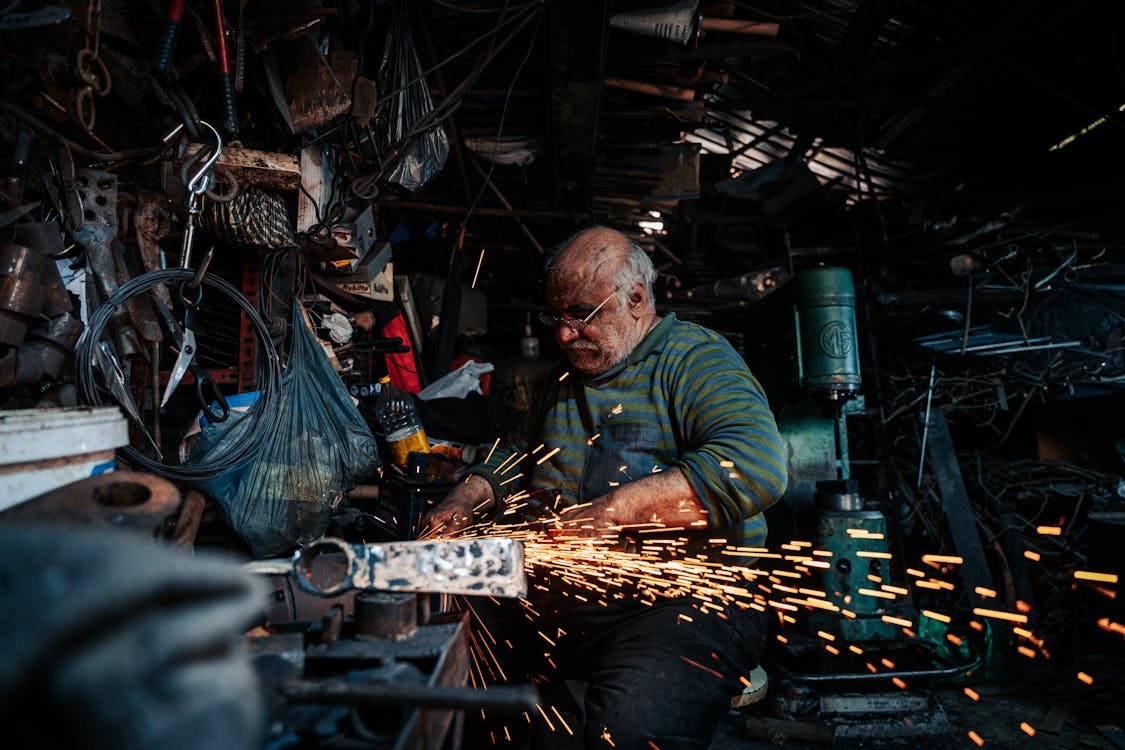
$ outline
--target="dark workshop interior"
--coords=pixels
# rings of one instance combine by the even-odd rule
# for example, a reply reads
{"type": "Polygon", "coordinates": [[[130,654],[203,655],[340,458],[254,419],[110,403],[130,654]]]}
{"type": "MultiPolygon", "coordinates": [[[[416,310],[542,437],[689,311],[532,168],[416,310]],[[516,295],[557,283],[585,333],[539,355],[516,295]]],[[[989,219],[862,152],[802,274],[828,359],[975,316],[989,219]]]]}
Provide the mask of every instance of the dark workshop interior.
{"type": "MultiPolygon", "coordinates": [[[[0,746],[135,750],[351,748],[919,748],[1125,748],[1125,610],[1120,599],[1125,537],[1125,176],[1125,34],[1115,2],[921,0],[0,0],[0,746]],[[674,388],[738,425],[749,407],[722,379],[748,366],[785,483],[732,522],[766,519],[766,542],[728,535],[688,467],[652,459],[640,429],[620,449],[644,453],[654,475],[609,482],[600,499],[680,479],[707,520],[583,526],[588,494],[545,491],[533,479],[573,454],[568,446],[509,438],[543,434],[551,399],[597,391],[603,371],[583,370],[565,337],[585,340],[654,305],[646,342],[670,325],[718,335],[682,355],[710,373],[674,388]],[[634,726],[680,688],[684,724],[706,724],[702,739],[593,726],[601,684],[563,677],[585,659],[536,596],[611,612],[625,600],[675,615],[678,628],[760,622],[758,655],[723,669],[665,637],[658,652],[692,679],[633,680],[622,700],[634,726]],[[613,263],[576,276],[582,238],[611,236],[648,259],[656,280],[636,300],[619,287],[593,295],[613,263]],[[437,523],[446,499],[479,485],[491,501],[469,506],[465,528],[437,523]],[[491,612],[518,613],[539,640],[529,646],[489,622],[491,612]],[[721,695],[699,722],[686,698],[698,681],[721,695]]],[[[602,433],[582,421],[576,472],[602,433]]],[[[621,352],[632,369],[673,348],[638,357],[640,335],[621,352]]],[[[725,483],[741,482],[742,463],[715,458],[725,483]]]]}

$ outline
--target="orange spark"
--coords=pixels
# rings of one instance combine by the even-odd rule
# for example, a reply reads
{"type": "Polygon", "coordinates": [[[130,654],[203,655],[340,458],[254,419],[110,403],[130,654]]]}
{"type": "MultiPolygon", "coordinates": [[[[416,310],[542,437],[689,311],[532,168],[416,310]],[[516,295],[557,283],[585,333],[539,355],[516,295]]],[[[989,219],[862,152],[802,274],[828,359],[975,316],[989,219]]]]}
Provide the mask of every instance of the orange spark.
{"type": "Polygon", "coordinates": [[[1037,526],[1037,534],[1049,536],[1060,536],[1062,533],[1062,528],[1058,526],[1037,526]]]}
{"type": "Polygon", "coordinates": [[[542,456],[536,461],[536,465],[540,465],[558,453],[561,449],[560,447],[556,447],[547,453],[542,456]]]}
{"type": "Polygon", "coordinates": [[[687,657],[681,656],[680,658],[686,662],[694,666],[711,674],[720,679],[723,679],[723,675],[719,672],[695,661],[687,657]]]}
{"type": "Polygon", "coordinates": [[[980,701],[980,695],[976,691],[969,687],[965,687],[963,690],[964,694],[974,701],[980,701]]]}
{"type": "Polygon", "coordinates": [[[1080,671],[1077,674],[1077,678],[1084,683],[1088,685],[1092,685],[1094,680],[1092,676],[1084,672],[1080,671]]]}
{"type": "Polygon", "coordinates": [[[984,742],[983,738],[979,734],[972,730],[968,731],[968,737],[978,746],[983,746],[984,742]]]}
{"type": "Polygon", "coordinates": [[[922,615],[939,621],[945,623],[951,623],[951,617],[943,614],[923,609],[922,611],[922,615]]]}
{"type": "Polygon", "coordinates": [[[1117,584],[1119,578],[1117,574],[1102,573],[1087,571],[1075,571],[1074,574],[1075,579],[1117,584]]]}
{"type": "Polygon", "coordinates": [[[1036,733],[1035,729],[1025,721],[1020,723],[1019,728],[1024,732],[1030,737],[1034,737],[1036,733]]]}
{"type": "Polygon", "coordinates": [[[1033,561],[1038,561],[1041,559],[1041,555],[1039,553],[1029,550],[1025,550],[1024,554],[1025,558],[1029,559],[1033,561]]]}
{"type": "Polygon", "coordinates": [[[1013,613],[997,610],[982,608],[973,608],[973,614],[984,617],[987,617],[1020,623],[1025,623],[1029,620],[1026,615],[1013,613]]]}
{"type": "Polygon", "coordinates": [[[963,562],[963,558],[959,556],[954,556],[931,554],[927,554],[922,557],[923,562],[932,563],[939,563],[960,564],[963,562]]]}

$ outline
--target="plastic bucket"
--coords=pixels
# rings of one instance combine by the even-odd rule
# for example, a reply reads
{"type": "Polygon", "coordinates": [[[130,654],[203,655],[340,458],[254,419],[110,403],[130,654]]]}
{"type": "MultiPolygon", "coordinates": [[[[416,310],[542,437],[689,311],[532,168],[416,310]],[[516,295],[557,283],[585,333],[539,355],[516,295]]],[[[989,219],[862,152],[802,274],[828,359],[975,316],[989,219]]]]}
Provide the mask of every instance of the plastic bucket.
{"type": "Polygon", "coordinates": [[[115,469],[115,449],[129,443],[127,420],[117,407],[75,407],[0,411],[0,511],[66,484],[115,469]]]}

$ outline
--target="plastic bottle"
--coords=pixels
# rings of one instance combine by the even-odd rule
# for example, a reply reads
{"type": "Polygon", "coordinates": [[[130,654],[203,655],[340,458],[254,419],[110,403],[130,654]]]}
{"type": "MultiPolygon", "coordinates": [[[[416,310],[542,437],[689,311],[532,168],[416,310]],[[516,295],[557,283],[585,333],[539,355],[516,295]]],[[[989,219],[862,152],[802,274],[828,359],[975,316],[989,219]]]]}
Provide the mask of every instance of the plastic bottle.
{"type": "Polygon", "coordinates": [[[386,443],[391,453],[392,461],[403,469],[407,469],[410,452],[430,453],[430,447],[425,431],[418,417],[412,400],[409,395],[392,384],[388,376],[384,376],[379,379],[380,389],[375,402],[375,417],[383,432],[386,443]]]}

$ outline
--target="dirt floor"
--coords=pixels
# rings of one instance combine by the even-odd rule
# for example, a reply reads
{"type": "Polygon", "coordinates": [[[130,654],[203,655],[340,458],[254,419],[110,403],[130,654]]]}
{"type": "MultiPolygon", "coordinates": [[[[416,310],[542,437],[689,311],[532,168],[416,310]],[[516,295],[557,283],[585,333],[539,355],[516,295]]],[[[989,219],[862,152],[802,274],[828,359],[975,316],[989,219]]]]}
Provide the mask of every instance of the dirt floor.
{"type": "Polygon", "coordinates": [[[1119,750],[1125,748],[1125,648],[1093,658],[1100,672],[1092,686],[1081,683],[1073,672],[1045,664],[1041,668],[1024,670],[1014,681],[971,686],[978,697],[976,701],[960,687],[937,687],[909,694],[917,701],[927,695],[938,708],[920,714],[886,714],[881,718],[860,719],[845,729],[839,729],[840,722],[811,716],[807,722],[786,724],[778,715],[777,702],[767,699],[728,716],[714,738],[709,750],[827,750],[910,748],[914,750],[943,750],[984,747],[1054,750],[1089,748],[1096,750],[1119,750]],[[927,726],[936,732],[912,736],[912,732],[924,731],[927,726]],[[748,736],[747,725],[753,723],[755,736],[748,736]],[[808,737],[807,732],[820,733],[815,740],[808,737]],[[970,731],[977,733],[979,743],[969,736],[970,731]]]}

